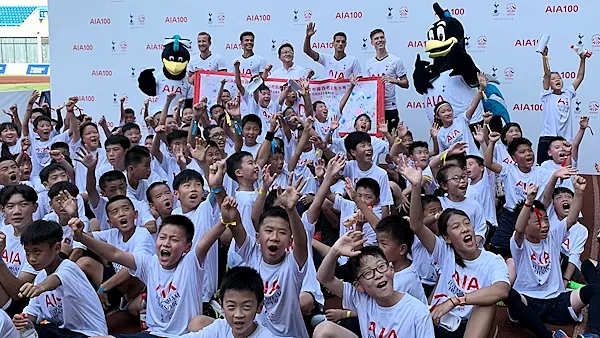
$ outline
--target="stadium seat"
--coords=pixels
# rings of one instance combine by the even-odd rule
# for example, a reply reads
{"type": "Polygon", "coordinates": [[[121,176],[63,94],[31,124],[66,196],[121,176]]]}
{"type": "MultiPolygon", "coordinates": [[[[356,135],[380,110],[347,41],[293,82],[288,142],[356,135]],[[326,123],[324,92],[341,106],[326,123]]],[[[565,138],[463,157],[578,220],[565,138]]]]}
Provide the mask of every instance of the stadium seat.
{"type": "Polygon", "coordinates": [[[33,13],[37,6],[0,6],[0,26],[19,26],[33,13]]]}

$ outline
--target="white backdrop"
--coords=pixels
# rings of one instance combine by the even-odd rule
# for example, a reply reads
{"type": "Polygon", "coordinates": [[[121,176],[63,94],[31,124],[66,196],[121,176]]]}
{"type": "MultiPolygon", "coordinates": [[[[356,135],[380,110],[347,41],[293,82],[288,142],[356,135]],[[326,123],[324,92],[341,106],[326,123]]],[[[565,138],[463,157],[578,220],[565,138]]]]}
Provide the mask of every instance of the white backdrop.
{"type": "MultiPolygon", "coordinates": [[[[277,57],[277,48],[284,42],[293,43],[296,63],[315,70],[318,76],[323,76],[323,68],[302,53],[306,23],[314,21],[318,30],[312,41],[318,52],[331,53],[332,34],[343,30],[348,36],[347,54],[358,57],[364,70],[366,60],[375,54],[368,38],[371,29],[382,28],[386,33],[389,52],[399,56],[407,68],[411,82],[416,53],[425,58],[424,42],[428,28],[437,20],[432,8],[433,1],[397,0],[393,1],[373,0],[367,3],[355,0],[341,2],[309,0],[293,3],[270,0],[205,2],[190,0],[99,0],[82,2],[78,0],[49,0],[49,9],[52,18],[50,22],[51,89],[55,104],[71,95],[79,95],[81,109],[97,118],[103,114],[112,122],[117,122],[119,96],[128,96],[128,105],[140,112],[144,97],[137,87],[137,76],[143,68],[161,68],[160,48],[165,38],[177,34],[193,41],[192,53],[197,53],[195,42],[197,32],[206,31],[212,35],[212,51],[222,55],[228,63],[240,55],[239,34],[247,29],[256,33],[255,52],[264,57],[277,68],[281,65],[277,57]]],[[[543,1],[520,0],[504,1],[477,1],[441,0],[441,6],[448,9],[463,23],[468,39],[468,51],[481,69],[498,77],[513,120],[523,125],[525,135],[535,143],[540,133],[542,116],[539,96],[542,76],[541,56],[535,53],[537,40],[542,33],[550,35],[550,63],[553,70],[561,73],[568,85],[576,75],[579,58],[569,47],[579,43],[598,54],[588,60],[587,75],[572,105],[576,129],[579,115],[590,115],[592,128],[597,129],[596,136],[586,133],[580,152],[580,170],[585,173],[592,173],[594,160],[600,162],[600,157],[593,151],[600,138],[597,115],[600,110],[600,96],[595,89],[600,88],[600,78],[597,64],[600,60],[600,28],[593,24],[600,9],[600,1],[563,0],[543,1]]],[[[419,140],[427,138],[429,127],[424,109],[420,108],[421,98],[412,87],[407,90],[397,90],[401,117],[419,140]]]]}

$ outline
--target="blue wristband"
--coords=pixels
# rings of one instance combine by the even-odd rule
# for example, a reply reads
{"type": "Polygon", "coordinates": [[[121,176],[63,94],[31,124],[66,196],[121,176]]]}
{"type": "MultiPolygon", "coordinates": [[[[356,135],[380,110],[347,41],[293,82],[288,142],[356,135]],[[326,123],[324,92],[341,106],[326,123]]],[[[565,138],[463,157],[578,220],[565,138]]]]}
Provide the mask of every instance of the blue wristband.
{"type": "Polygon", "coordinates": [[[221,186],[220,188],[212,189],[211,188],[211,193],[213,194],[217,194],[223,191],[224,190],[221,186]]]}
{"type": "Polygon", "coordinates": [[[108,294],[108,291],[107,291],[100,285],[97,291],[102,294],[108,294]]]}

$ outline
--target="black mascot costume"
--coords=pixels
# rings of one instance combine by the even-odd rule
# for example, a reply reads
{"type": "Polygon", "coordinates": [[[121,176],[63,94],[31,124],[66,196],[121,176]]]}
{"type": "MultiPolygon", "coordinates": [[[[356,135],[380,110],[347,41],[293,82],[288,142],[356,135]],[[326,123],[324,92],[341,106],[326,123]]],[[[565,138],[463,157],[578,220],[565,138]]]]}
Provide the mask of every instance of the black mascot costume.
{"type": "Polygon", "coordinates": [[[190,55],[188,48],[189,40],[181,39],[179,35],[174,35],[164,46],[162,53],[162,72],[157,74],[155,78],[154,73],[155,69],[146,69],[141,72],[138,78],[138,85],[140,89],[145,95],[157,97],[157,106],[162,108],[166,99],[167,94],[173,92],[177,95],[174,100],[176,102],[181,98],[186,99],[186,106],[191,108],[191,103],[193,99],[193,86],[188,82],[187,73],[187,66],[190,60],[190,55]]]}
{"type": "MultiPolygon", "coordinates": [[[[432,6],[436,14],[440,19],[432,25],[428,32],[425,50],[434,63],[422,60],[417,54],[413,76],[414,85],[417,92],[423,96],[423,105],[427,112],[430,123],[434,123],[434,105],[443,100],[449,102],[453,108],[455,116],[466,111],[477,91],[478,83],[477,75],[479,71],[472,59],[465,50],[465,42],[464,29],[460,21],[452,17],[448,10],[443,10],[437,2],[432,6]]],[[[481,122],[483,117],[483,108],[480,103],[471,120],[471,124],[481,122]]]]}

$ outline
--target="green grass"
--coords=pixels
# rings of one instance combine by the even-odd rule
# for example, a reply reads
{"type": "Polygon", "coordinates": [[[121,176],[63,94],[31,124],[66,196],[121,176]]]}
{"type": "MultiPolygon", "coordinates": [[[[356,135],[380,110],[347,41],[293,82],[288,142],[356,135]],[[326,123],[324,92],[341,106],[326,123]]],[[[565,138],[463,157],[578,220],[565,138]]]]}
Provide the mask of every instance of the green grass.
{"type": "Polygon", "coordinates": [[[12,91],[27,90],[31,90],[46,91],[50,89],[50,83],[33,83],[31,84],[0,84],[0,92],[12,91]]]}

